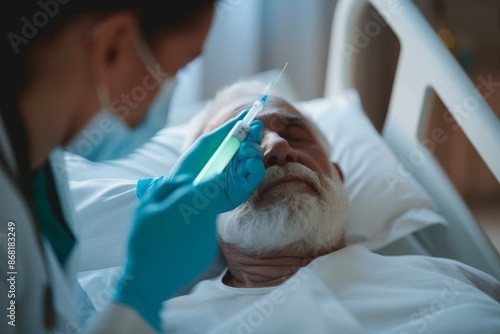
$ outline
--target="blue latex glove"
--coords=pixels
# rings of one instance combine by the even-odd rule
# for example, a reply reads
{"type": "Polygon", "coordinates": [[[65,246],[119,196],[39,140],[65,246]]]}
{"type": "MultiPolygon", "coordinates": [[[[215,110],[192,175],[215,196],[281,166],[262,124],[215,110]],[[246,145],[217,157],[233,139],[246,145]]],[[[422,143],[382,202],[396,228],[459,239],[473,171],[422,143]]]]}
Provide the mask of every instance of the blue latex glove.
{"type": "Polygon", "coordinates": [[[252,123],[250,134],[226,169],[220,174],[195,187],[192,183],[197,174],[197,168],[201,169],[204,164],[193,165],[198,157],[209,157],[208,152],[213,152],[238,119],[235,119],[198,139],[175,167],[175,173],[171,173],[167,176],[142,182],[142,200],[137,210],[128,245],[127,260],[124,273],[118,285],[114,300],[134,308],[159,332],[161,328],[159,313],[163,302],[201,273],[213,260],[217,252],[216,231],[216,218],[218,214],[231,209],[244,202],[263,179],[265,170],[262,160],[263,152],[259,145],[261,138],[262,122],[252,123]]]}
{"type": "MultiPolygon", "coordinates": [[[[251,123],[249,133],[247,137],[232,160],[220,176],[214,180],[223,189],[225,197],[219,197],[218,205],[224,212],[232,210],[245,201],[260,183],[265,176],[265,168],[262,161],[263,153],[260,144],[262,137],[262,122],[257,120],[251,123]]],[[[139,180],[136,189],[136,194],[140,199],[146,196],[165,197],[164,193],[158,190],[158,186],[167,181],[175,175],[187,174],[194,179],[203,168],[238,120],[242,120],[249,110],[245,110],[237,117],[227,122],[220,127],[199,137],[180,158],[169,173],[157,178],[148,178],[139,180]]],[[[213,184],[209,183],[203,189],[209,192],[213,184]]]]}

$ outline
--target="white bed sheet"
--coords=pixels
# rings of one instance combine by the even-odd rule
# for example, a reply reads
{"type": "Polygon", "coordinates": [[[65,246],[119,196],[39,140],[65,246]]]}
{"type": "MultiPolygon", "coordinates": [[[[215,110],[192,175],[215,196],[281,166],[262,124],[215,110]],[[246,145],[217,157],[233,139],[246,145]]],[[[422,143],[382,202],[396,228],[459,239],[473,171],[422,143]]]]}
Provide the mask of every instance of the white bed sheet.
{"type": "Polygon", "coordinates": [[[500,282],[491,276],[471,267],[452,260],[420,256],[382,256],[373,253],[363,246],[355,245],[316,259],[283,284],[275,288],[239,289],[224,286],[220,277],[199,283],[191,294],[175,298],[165,303],[162,315],[165,333],[357,333],[497,333],[500,328],[500,282]]]}

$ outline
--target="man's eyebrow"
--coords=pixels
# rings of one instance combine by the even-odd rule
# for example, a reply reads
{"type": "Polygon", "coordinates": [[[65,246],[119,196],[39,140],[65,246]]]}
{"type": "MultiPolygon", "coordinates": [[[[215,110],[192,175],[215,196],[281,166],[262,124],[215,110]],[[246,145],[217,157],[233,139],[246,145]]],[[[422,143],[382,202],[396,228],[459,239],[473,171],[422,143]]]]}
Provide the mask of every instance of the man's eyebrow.
{"type": "Polygon", "coordinates": [[[277,117],[282,120],[285,124],[286,125],[297,125],[305,127],[309,129],[312,129],[311,125],[309,120],[302,116],[293,114],[275,113],[274,112],[271,116],[277,117]]]}
{"type": "Polygon", "coordinates": [[[306,126],[309,123],[305,118],[298,115],[292,114],[279,114],[280,117],[286,120],[295,122],[300,123],[304,123],[306,126]]]}

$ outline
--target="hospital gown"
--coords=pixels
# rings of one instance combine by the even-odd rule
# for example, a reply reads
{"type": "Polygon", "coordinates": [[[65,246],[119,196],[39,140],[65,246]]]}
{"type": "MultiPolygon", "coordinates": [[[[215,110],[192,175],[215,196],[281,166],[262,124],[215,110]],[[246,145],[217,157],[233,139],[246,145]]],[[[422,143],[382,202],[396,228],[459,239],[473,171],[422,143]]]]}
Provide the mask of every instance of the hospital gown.
{"type": "Polygon", "coordinates": [[[217,278],[203,281],[196,285],[189,295],[173,298],[164,304],[162,318],[165,333],[383,333],[411,334],[409,333],[500,333],[500,282],[491,276],[467,265],[452,260],[422,256],[383,256],[371,252],[363,246],[351,246],[316,259],[278,287],[264,288],[235,288],[224,285],[222,281],[225,271],[217,278]]]}

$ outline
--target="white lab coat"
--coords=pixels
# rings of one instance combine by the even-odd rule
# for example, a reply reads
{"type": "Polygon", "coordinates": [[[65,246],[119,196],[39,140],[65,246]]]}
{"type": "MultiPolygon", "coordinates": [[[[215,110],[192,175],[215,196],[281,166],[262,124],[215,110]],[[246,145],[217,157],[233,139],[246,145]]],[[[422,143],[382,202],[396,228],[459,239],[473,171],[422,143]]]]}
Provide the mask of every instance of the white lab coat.
{"type": "MultiPolygon", "coordinates": [[[[48,241],[42,237],[42,246],[38,241],[37,234],[30,210],[11,175],[17,173],[17,169],[8,137],[2,120],[0,118],[0,153],[4,158],[6,165],[0,165],[0,188],[2,192],[2,199],[0,203],[0,223],[2,227],[0,238],[0,267],[2,279],[0,285],[0,308],[2,312],[0,326],[0,333],[48,333],[44,326],[44,313],[45,287],[50,286],[52,291],[53,305],[56,315],[56,327],[51,333],[80,333],[86,331],[90,333],[154,333],[152,327],[132,309],[118,304],[110,304],[107,310],[97,317],[76,279],[76,272],[79,258],[78,241],[67,259],[65,268],[61,267],[48,241]],[[9,222],[14,222],[15,229],[15,268],[9,268],[7,253],[7,237],[14,237],[6,227],[9,222]],[[5,316],[12,312],[7,309],[13,300],[15,303],[15,326],[8,325],[11,319],[5,316]],[[14,285],[6,284],[6,279],[13,277],[14,285]]],[[[50,159],[63,213],[70,228],[76,236],[78,225],[76,222],[72,203],[70,199],[67,178],[63,168],[62,151],[58,149],[51,154],[50,159]]]]}

